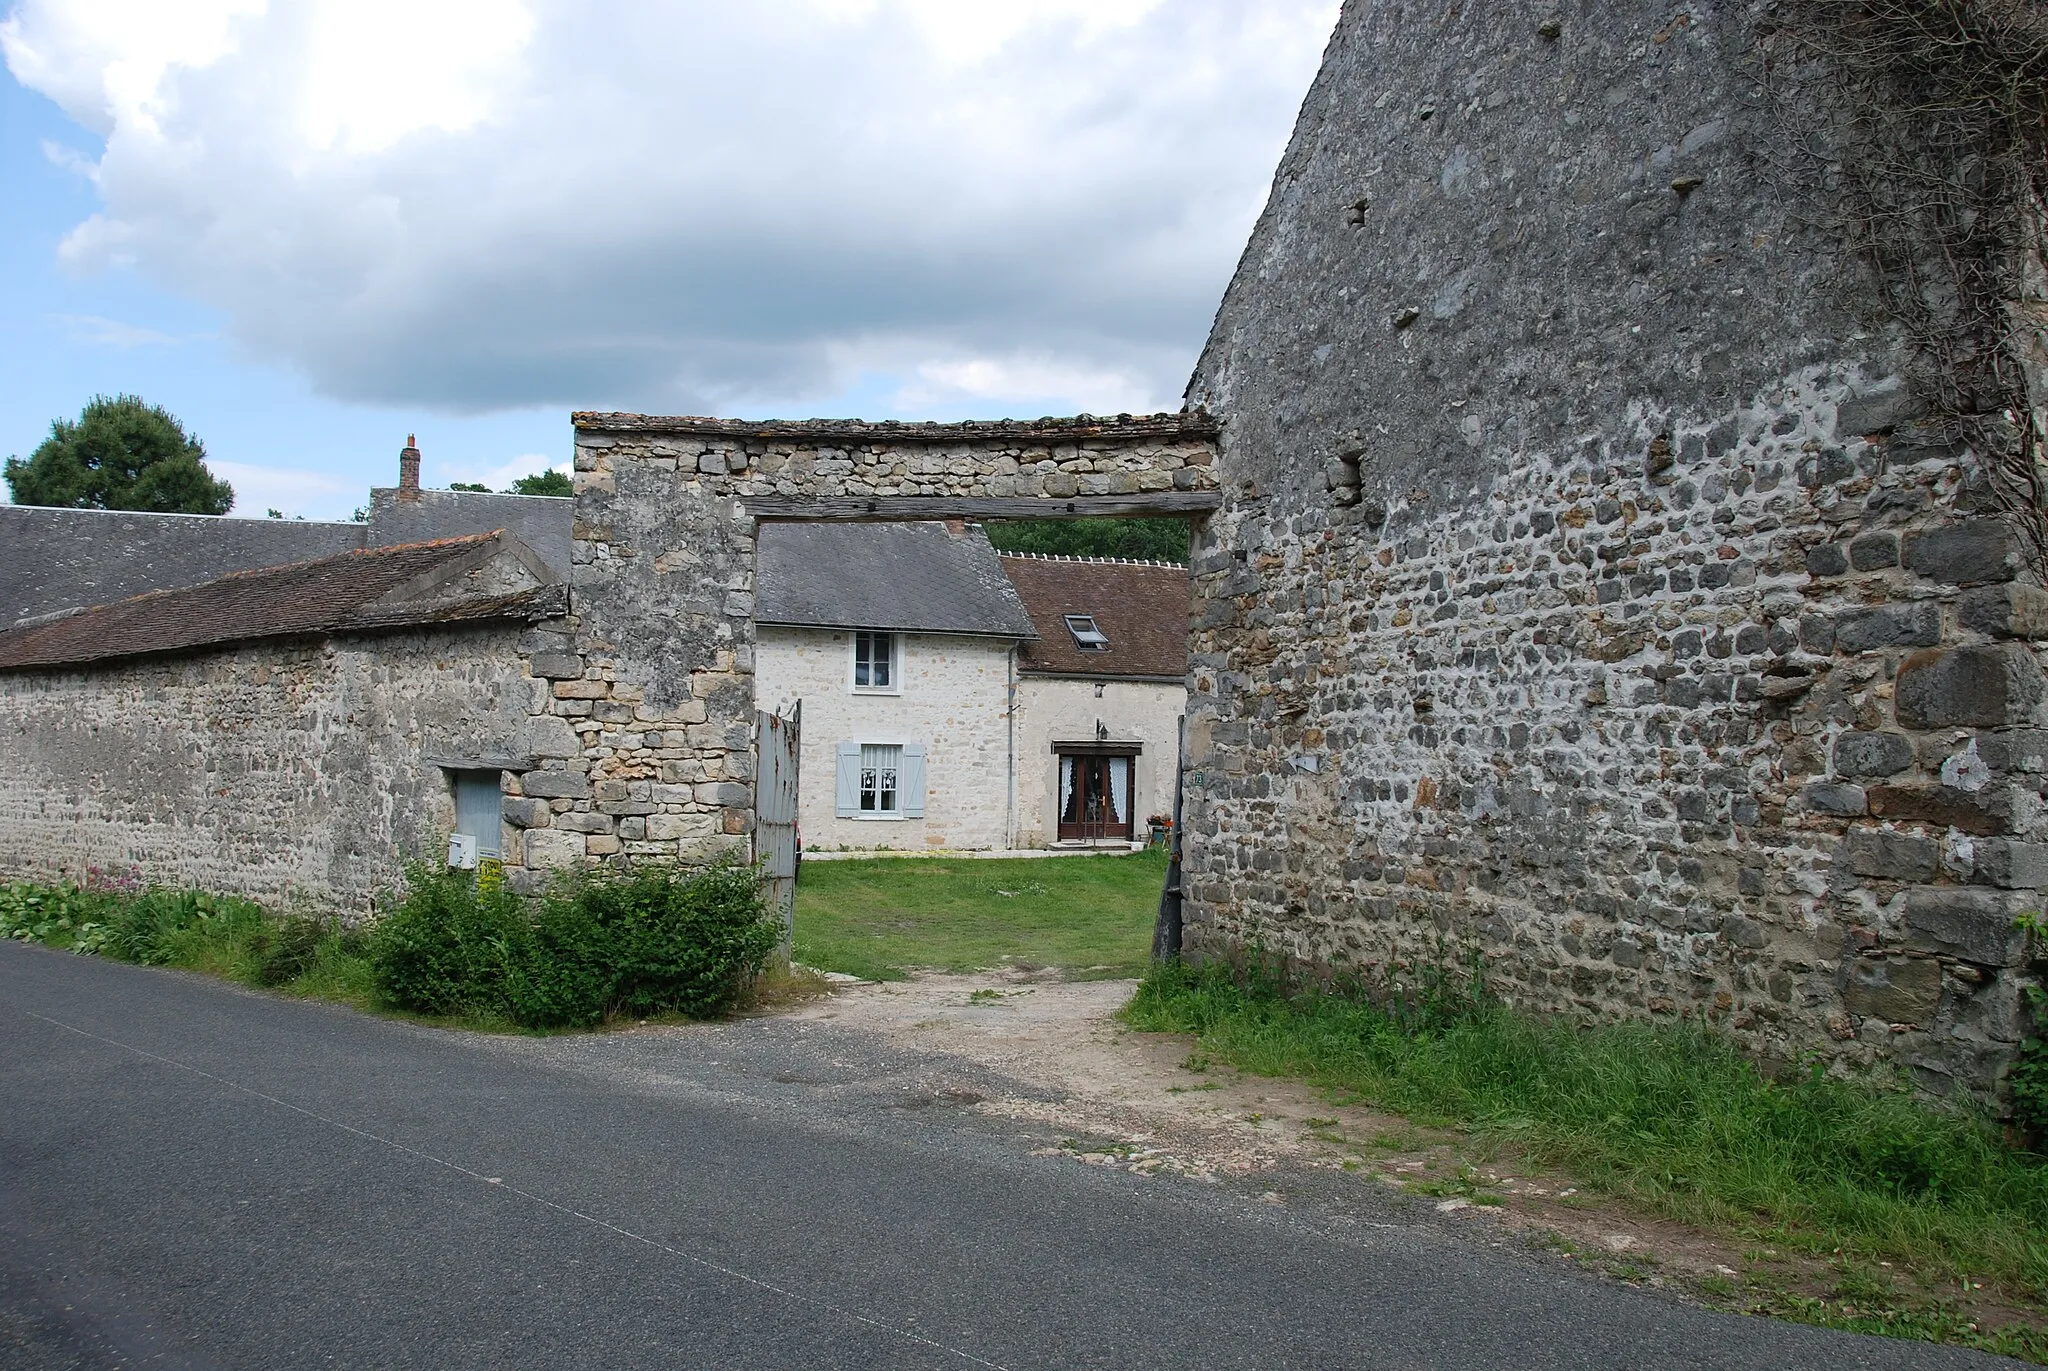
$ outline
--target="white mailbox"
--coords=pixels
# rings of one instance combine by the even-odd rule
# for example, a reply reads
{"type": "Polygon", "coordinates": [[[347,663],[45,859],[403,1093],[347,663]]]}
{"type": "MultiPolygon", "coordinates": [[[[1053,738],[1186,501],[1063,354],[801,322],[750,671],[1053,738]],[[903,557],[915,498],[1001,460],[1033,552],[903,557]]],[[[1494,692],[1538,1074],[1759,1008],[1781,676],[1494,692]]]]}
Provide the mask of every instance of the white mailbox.
{"type": "Polygon", "coordinates": [[[478,868],[478,842],[476,836],[469,834],[457,833],[450,836],[448,849],[447,864],[451,869],[474,870],[478,868]]]}

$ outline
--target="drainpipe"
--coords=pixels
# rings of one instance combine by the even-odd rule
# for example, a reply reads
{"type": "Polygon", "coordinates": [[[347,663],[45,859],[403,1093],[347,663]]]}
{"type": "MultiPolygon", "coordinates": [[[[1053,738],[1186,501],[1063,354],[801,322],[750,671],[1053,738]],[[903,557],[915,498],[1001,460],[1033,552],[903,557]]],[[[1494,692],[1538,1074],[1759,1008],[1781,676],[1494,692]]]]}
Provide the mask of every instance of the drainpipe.
{"type": "Polygon", "coordinates": [[[1016,794],[1015,721],[1017,703],[1017,689],[1016,666],[1018,647],[1014,642],[1006,655],[1006,809],[1005,838],[1006,850],[1017,851],[1017,836],[1015,826],[1016,794]]]}

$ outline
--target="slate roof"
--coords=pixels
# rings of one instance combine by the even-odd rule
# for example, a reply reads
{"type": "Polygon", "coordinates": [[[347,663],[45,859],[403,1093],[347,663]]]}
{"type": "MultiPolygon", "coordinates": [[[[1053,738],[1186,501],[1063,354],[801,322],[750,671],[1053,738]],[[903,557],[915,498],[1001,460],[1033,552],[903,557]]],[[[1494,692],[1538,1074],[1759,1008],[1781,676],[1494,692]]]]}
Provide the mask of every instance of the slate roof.
{"type": "Polygon", "coordinates": [[[1184,679],[1191,608],[1187,567],[1147,562],[1005,554],[999,559],[1037,627],[1039,640],[1023,647],[1018,668],[1024,674],[1114,678],[1184,679]],[[1066,614],[1089,614],[1109,641],[1107,651],[1082,652],[1063,620],[1066,614]]]}
{"type": "Polygon", "coordinates": [[[18,620],[78,606],[104,604],[154,590],[193,586],[236,571],[334,556],[367,545],[369,532],[363,524],[0,505],[0,629],[18,620]]]}
{"type": "Polygon", "coordinates": [[[976,525],[954,534],[943,521],[902,523],[766,522],[758,532],[756,620],[762,624],[979,635],[1029,639],[1035,635],[1033,624],[984,532],[976,525]]]}
{"type": "Polygon", "coordinates": [[[0,632],[0,670],[76,666],[140,655],[168,653],[262,639],[515,617],[538,617],[561,601],[560,585],[543,585],[509,594],[455,598],[404,594],[421,577],[519,545],[496,532],[462,538],[355,551],[316,560],[238,572],[195,586],[154,592],[0,632]]]}
{"type": "Polygon", "coordinates": [[[365,547],[427,542],[501,530],[509,533],[537,555],[560,579],[570,578],[574,499],[431,489],[402,493],[392,486],[372,489],[365,547]]]}

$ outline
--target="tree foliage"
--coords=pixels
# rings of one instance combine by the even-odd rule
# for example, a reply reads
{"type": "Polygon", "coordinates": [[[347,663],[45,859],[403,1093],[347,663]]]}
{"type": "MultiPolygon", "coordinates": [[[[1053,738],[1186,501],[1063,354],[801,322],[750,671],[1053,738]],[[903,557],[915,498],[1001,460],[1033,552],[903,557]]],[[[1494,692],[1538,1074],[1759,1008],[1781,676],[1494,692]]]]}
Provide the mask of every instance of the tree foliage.
{"type": "Polygon", "coordinates": [[[1189,525],[1182,519],[1139,519],[1085,518],[1072,520],[1040,520],[990,524],[987,531],[993,545],[1001,551],[1040,554],[1158,561],[1185,564],[1189,558],[1189,525]]]}
{"type": "Polygon", "coordinates": [[[550,469],[538,473],[518,478],[506,493],[532,496],[573,497],[573,484],[567,474],[550,469]]]}
{"type": "Polygon", "coordinates": [[[26,460],[10,456],[3,472],[15,504],[216,515],[228,513],[235,497],[231,486],[208,471],[203,445],[165,410],[126,394],[92,397],[76,420],[53,420],[50,434],[26,460]]]}

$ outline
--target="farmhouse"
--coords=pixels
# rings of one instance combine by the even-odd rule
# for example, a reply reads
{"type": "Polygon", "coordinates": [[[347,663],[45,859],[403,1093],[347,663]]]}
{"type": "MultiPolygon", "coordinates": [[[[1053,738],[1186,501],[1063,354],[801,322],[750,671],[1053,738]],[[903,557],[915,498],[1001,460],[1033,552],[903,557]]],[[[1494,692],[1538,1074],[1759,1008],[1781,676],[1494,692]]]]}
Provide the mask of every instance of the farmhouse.
{"type": "MultiPolygon", "coordinates": [[[[1167,741],[1122,709],[1128,687],[1166,687],[1170,655],[1130,650],[1147,624],[1119,623],[1111,600],[1044,591],[1032,566],[1007,562],[1010,606],[962,520],[1145,514],[1195,522],[1186,654],[1184,895],[1187,951],[1226,957],[1254,942],[1302,963],[1407,984],[1448,947],[1485,956],[1496,989],[1524,1006],[1590,1017],[1705,1018],[1771,1061],[1895,1062],[1932,1090],[1995,1095],[2025,1032],[2029,945],[2013,924],[2048,889],[2048,591],[2043,584],[2048,295],[2038,171],[1890,125],[1873,151],[1868,115],[1898,93],[1769,4],[1568,3],[1538,14],[1496,1],[1430,9],[1349,0],[1178,414],[941,425],[574,414],[577,501],[567,605],[526,625],[497,620],[487,666],[453,655],[443,626],[405,624],[409,652],[476,674],[504,754],[508,866],[616,856],[693,860],[748,846],[763,667],[837,685],[810,737],[830,744],[833,810],[806,825],[852,843],[893,792],[906,840],[997,844],[1103,838],[1162,798],[1167,741]],[[977,565],[987,600],[923,621],[878,604],[804,618],[762,577],[783,530],[895,524],[977,565]],[[1932,217],[1884,201],[1886,157],[1941,182],[1932,217]],[[941,638],[956,645],[957,701],[912,693],[941,638]],[[1012,767],[1002,818],[990,801],[995,755],[1012,767]]],[[[20,630],[0,638],[0,744],[7,762],[0,864],[16,872],[126,850],[154,877],[181,876],[231,838],[220,880],[286,842],[253,792],[198,783],[243,714],[210,725],[199,673],[275,669],[238,649],[103,668],[19,656],[20,630]],[[194,701],[185,749],[153,748],[148,712],[170,697],[194,701]],[[109,746],[61,751],[95,727],[109,746]]],[[[348,766],[355,735],[290,697],[246,715],[323,726],[318,748],[265,739],[293,759],[277,784],[312,795],[348,766]]],[[[358,624],[337,620],[323,644],[373,674],[358,624]]],[[[325,867],[341,895],[384,878],[369,862],[325,867]]]]}

